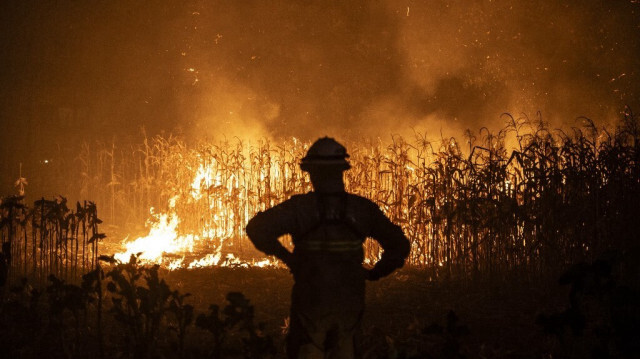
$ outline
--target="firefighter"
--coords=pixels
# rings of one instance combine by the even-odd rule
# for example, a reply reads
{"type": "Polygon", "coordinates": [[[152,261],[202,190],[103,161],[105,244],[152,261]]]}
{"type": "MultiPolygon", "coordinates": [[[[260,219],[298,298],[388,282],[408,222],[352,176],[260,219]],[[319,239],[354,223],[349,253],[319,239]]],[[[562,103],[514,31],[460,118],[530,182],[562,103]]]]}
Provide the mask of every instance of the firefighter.
{"type": "Polygon", "coordinates": [[[287,354],[289,358],[358,358],[359,352],[357,342],[364,305],[365,291],[365,280],[375,281],[402,267],[410,249],[409,242],[399,226],[392,223],[372,201],[345,191],[342,173],[350,168],[346,149],[332,138],[324,137],[315,142],[301,161],[301,169],[309,173],[314,191],[293,197],[259,214],[250,220],[246,228],[246,233],[257,249],[269,255],[275,256],[289,267],[294,277],[294,285],[292,291],[289,332],[287,338],[287,354]],[[366,238],[374,238],[384,250],[380,259],[370,270],[363,267],[363,243],[366,238]],[[285,234],[291,235],[294,248],[291,253],[277,240],[285,234]]]}

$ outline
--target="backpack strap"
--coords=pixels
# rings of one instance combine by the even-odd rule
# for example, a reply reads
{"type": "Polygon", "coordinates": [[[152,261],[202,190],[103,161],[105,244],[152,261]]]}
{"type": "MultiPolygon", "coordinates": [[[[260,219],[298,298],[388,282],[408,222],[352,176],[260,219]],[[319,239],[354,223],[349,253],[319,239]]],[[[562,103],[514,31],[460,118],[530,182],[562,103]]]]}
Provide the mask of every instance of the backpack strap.
{"type": "Polygon", "coordinates": [[[319,219],[315,224],[311,226],[298,236],[300,240],[296,242],[296,246],[309,251],[345,252],[358,250],[362,250],[362,241],[365,237],[347,218],[347,214],[348,194],[345,192],[337,194],[315,193],[317,208],[319,219]],[[324,227],[325,228],[331,225],[345,226],[358,240],[331,241],[309,240],[305,238],[311,233],[324,227]],[[340,195],[340,206],[337,218],[330,218],[326,206],[326,197],[340,195]]]}

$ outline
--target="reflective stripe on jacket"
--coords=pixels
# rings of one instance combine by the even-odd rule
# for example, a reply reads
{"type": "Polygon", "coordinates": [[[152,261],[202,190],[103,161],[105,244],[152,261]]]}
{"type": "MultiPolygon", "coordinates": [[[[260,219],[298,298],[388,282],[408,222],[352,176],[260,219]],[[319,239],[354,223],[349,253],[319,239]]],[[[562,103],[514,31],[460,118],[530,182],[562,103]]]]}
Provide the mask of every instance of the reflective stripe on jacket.
{"type": "Polygon", "coordinates": [[[275,255],[290,266],[300,251],[304,252],[315,251],[330,253],[337,253],[361,250],[361,245],[365,238],[370,237],[377,241],[383,249],[382,257],[372,270],[374,276],[382,277],[401,267],[409,253],[409,242],[400,228],[388,219],[376,204],[366,198],[344,192],[329,194],[310,193],[292,196],[289,200],[258,214],[250,220],[246,228],[246,232],[256,248],[270,255],[275,255]],[[286,233],[291,235],[295,248],[293,256],[279,243],[278,238],[286,233]],[[313,234],[314,230],[321,232],[313,234]]]}

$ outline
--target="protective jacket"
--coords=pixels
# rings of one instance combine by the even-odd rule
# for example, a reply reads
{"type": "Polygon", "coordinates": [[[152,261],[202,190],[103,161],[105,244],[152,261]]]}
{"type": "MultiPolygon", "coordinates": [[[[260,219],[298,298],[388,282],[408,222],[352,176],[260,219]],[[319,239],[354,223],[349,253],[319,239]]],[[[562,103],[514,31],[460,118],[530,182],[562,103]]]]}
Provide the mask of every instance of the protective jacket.
{"type": "MultiPolygon", "coordinates": [[[[301,340],[310,342],[318,348],[325,349],[331,336],[329,332],[333,331],[334,338],[349,338],[359,325],[362,312],[364,308],[365,279],[375,280],[389,274],[403,265],[411,247],[399,226],[392,223],[375,203],[365,198],[344,192],[332,193],[310,193],[292,196],[289,200],[256,215],[247,225],[246,232],[256,248],[267,254],[276,256],[290,267],[295,281],[292,292],[290,348],[292,337],[302,335],[291,331],[304,331],[301,340]],[[363,242],[368,236],[378,242],[383,250],[382,256],[371,270],[363,269],[363,242]],[[293,254],[283,247],[277,238],[290,233],[294,246],[293,254]]],[[[302,357],[290,353],[290,357],[302,357]]]]}

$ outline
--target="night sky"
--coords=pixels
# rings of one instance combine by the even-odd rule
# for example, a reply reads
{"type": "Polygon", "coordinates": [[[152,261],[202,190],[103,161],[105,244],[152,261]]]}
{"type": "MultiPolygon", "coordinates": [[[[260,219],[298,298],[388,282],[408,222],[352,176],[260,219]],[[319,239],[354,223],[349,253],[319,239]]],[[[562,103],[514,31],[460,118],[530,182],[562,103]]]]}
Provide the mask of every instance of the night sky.
{"type": "Polygon", "coordinates": [[[3,172],[15,177],[16,162],[36,161],[54,146],[84,141],[139,140],[142,125],[149,134],[164,132],[181,133],[190,138],[240,134],[251,136],[294,136],[310,139],[324,134],[381,135],[417,128],[436,134],[443,129],[456,133],[485,126],[501,127],[503,112],[535,118],[537,112],[554,126],[574,126],[577,116],[586,116],[604,124],[618,118],[625,105],[640,109],[640,3],[631,0],[479,1],[144,1],[116,0],[112,1],[3,1],[0,5],[0,45],[2,49],[0,107],[3,172]]]}

